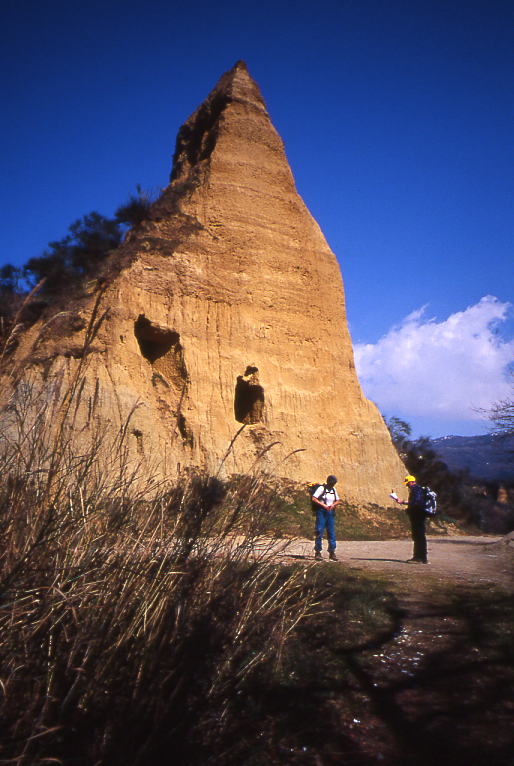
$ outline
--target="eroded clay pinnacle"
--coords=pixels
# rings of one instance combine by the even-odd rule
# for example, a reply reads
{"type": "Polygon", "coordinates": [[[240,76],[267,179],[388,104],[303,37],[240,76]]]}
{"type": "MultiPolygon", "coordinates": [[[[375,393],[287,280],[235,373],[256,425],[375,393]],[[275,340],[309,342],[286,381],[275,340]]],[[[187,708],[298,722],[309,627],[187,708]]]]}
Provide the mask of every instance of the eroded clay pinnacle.
{"type": "Polygon", "coordinates": [[[233,67],[222,75],[214,88],[211,92],[206,100],[208,100],[217,94],[219,95],[224,94],[228,99],[244,101],[250,103],[257,103],[262,107],[264,104],[258,85],[249,73],[247,65],[243,60],[239,60],[233,67]]]}
{"type": "Polygon", "coordinates": [[[244,104],[246,108],[265,114],[268,119],[267,112],[259,87],[250,75],[244,61],[239,60],[231,69],[223,74],[207,97],[182,126],[178,132],[171,177],[171,181],[183,176],[193,167],[210,156],[216,143],[220,121],[233,103],[244,104]]]}

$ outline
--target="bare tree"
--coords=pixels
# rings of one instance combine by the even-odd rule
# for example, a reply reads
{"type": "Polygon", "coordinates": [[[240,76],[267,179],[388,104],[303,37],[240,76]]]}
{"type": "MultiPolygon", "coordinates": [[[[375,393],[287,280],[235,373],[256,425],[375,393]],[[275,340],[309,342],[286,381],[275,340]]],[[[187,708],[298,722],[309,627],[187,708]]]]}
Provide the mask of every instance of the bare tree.
{"type": "Polygon", "coordinates": [[[511,385],[513,393],[505,399],[499,401],[495,403],[487,410],[482,410],[490,422],[490,430],[493,435],[504,436],[514,435],[514,373],[511,374],[511,385]]]}

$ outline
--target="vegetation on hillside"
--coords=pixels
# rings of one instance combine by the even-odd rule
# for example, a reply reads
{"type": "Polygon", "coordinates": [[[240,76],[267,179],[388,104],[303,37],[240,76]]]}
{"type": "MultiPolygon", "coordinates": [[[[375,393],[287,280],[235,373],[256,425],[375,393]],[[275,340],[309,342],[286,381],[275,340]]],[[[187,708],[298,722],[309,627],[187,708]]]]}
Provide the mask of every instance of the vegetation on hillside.
{"type": "Polygon", "coordinates": [[[499,482],[482,483],[478,485],[469,475],[467,471],[451,471],[441,458],[431,440],[426,437],[411,439],[411,428],[409,424],[397,417],[391,417],[385,421],[397,450],[409,473],[413,474],[421,485],[429,486],[437,492],[439,512],[443,517],[450,518],[487,532],[506,533],[514,529],[514,506],[510,501],[498,503],[499,482]]]}
{"type": "Polygon", "coordinates": [[[67,234],[60,240],[50,242],[46,250],[39,256],[32,257],[20,268],[8,263],[0,267],[0,341],[11,332],[15,319],[28,325],[35,320],[49,301],[53,301],[64,293],[68,294],[79,288],[83,281],[94,277],[111,252],[118,247],[128,229],[138,225],[148,217],[154,194],[143,191],[138,184],[135,193],[117,209],[112,219],[93,211],[78,219],[69,226],[67,234]],[[27,297],[36,286],[40,286],[32,300],[26,301],[27,297]]]}
{"type": "MultiPolygon", "coordinates": [[[[337,536],[342,540],[362,540],[393,539],[410,536],[410,527],[405,511],[398,507],[386,509],[375,504],[353,504],[344,499],[336,513],[337,536]]],[[[277,505],[274,526],[282,535],[313,539],[315,516],[311,507],[311,501],[307,486],[301,488],[296,484],[277,483],[277,505]]],[[[446,528],[434,524],[432,533],[446,533],[446,528]]]]}

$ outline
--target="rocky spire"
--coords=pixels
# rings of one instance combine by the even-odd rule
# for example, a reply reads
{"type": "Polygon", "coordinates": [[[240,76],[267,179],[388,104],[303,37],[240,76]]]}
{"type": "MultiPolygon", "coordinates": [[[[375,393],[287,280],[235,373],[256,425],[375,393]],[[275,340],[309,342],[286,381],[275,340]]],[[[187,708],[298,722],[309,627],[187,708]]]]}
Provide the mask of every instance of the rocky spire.
{"type": "Polygon", "coordinates": [[[264,123],[267,129],[275,132],[267,112],[259,87],[249,74],[246,64],[242,61],[238,61],[231,70],[223,74],[214,88],[203,102],[180,128],[177,137],[170,180],[182,179],[190,174],[191,170],[204,161],[208,160],[215,147],[222,126],[235,105],[241,106],[250,118],[264,123]]]}
{"type": "MultiPolygon", "coordinates": [[[[110,310],[88,355],[86,379],[76,420],[80,440],[84,439],[92,422],[104,422],[114,429],[130,420],[129,441],[135,462],[169,477],[185,467],[203,467],[216,473],[222,463],[226,473],[244,473],[258,466],[276,475],[299,481],[321,480],[330,473],[338,475],[342,495],[360,502],[387,503],[391,487],[399,486],[405,474],[379,412],[363,396],[355,372],[352,347],[346,321],[343,286],[336,258],[297,192],[281,140],[271,122],[259,90],[241,61],[219,79],[218,84],[178,132],[172,180],[152,210],[151,219],[132,231],[117,255],[118,271],[112,269],[102,301],[110,310]],[[227,454],[227,449],[243,423],[245,427],[227,454]]],[[[43,390],[71,377],[80,360],[81,334],[55,322],[31,329],[16,351],[16,364],[39,371],[43,390]]],[[[75,308],[82,321],[68,326],[87,327],[94,303],[94,295],[75,308]]]]}

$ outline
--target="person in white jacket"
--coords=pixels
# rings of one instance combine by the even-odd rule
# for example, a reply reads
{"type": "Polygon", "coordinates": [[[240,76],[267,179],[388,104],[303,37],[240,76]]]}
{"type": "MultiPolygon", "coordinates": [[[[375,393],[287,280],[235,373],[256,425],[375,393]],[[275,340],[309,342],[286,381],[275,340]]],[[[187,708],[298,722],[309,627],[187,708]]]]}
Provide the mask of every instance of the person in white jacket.
{"type": "Polygon", "coordinates": [[[315,541],[315,560],[322,560],[322,541],[325,528],[327,532],[329,558],[332,562],[338,560],[335,553],[336,546],[335,529],[335,509],[341,501],[335,487],[338,479],[333,475],[329,475],[325,484],[321,484],[315,491],[312,496],[312,500],[316,506],[315,541]]]}

